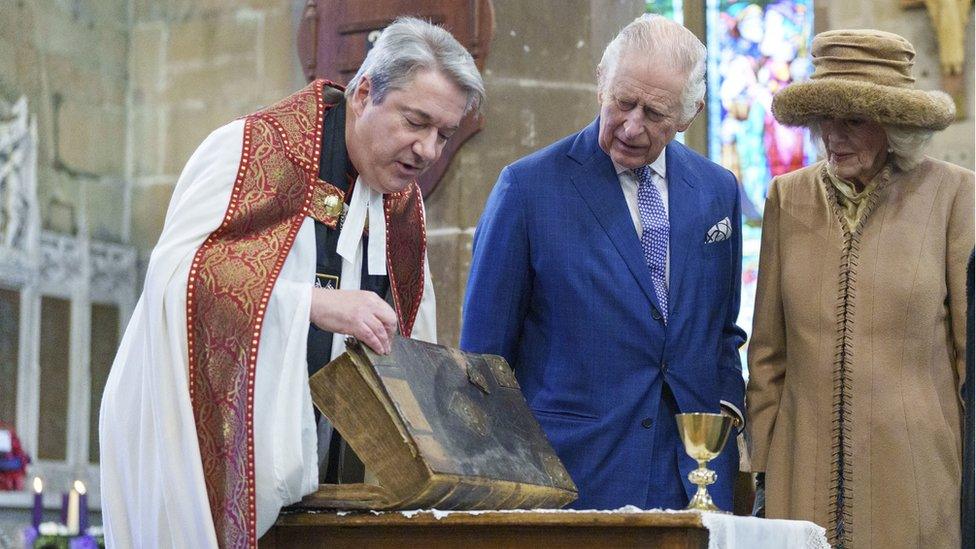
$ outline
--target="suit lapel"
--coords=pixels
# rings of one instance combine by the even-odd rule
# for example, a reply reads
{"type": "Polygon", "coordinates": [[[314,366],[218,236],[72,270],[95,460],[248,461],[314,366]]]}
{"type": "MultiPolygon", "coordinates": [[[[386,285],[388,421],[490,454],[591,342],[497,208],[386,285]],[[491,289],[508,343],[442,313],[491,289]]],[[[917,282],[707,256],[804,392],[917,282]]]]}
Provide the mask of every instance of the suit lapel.
{"type": "Polygon", "coordinates": [[[670,254],[669,299],[670,308],[674,309],[687,278],[685,275],[689,251],[702,243],[698,240],[704,238],[704,234],[697,234],[699,226],[698,220],[702,211],[700,192],[695,186],[695,182],[688,170],[689,165],[685,156],[685,152],[678,144],[672,143],[667,146],[666,166],[668,185],[668,213],[670,229],[669,250],[670,254]]]}
{"type": "Polygon", "coordinates": [[[618,179],[609,156],[600,149],[597,143],[597,131],[599,118],[579,135],[569,155],[582,165],[571,177],[571,182],[587,204],[642,289],[655,308],[660,309],[650,276],[650,272],[644,259],[639,240],[618,179]]]}

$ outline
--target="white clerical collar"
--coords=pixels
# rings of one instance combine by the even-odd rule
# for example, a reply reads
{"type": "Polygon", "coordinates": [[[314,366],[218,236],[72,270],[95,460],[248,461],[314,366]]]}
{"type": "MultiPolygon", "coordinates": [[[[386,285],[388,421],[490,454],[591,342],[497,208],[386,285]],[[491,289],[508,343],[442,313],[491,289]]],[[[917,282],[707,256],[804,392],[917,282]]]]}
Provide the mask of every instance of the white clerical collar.
{"type": "Polygon", "coordinates": [[[337,253],[350,263],[354,262],[356,253],[368,218],[370,226],[367,257],[369,275],[386,275],[386,222],[384,208],[383,194],[373,189],[359,178],[357,178],[347,212],[340,233],[337,245],[337,253]]]}
{"type": "MultiPolygon", "coordinates": [[[[661,152],[657,159],[648,165],[657,175],[663,179],[666,179],[666,148],[661,150],[661,152]]],[[[621,166],[615,162],[613,162],[617,175],[619,175],[624,172],[630,171],[630,169],[621,166]]]]}

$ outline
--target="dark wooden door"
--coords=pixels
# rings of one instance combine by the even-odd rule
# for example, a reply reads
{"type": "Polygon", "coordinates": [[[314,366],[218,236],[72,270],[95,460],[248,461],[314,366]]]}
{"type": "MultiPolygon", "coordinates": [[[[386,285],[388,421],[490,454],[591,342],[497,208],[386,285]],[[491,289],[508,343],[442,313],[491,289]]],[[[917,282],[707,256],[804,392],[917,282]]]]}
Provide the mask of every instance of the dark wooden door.
{"type": "MultiPolygon", "coordinates": [[[[399,16],[413,16],[428,20],[450,31],[471,53],[479,70],[483,70],[494,29],[492,0],[372,0],[368,1],[342,0],[308,0],[304,10],[297,37],[298,53],[306,79],[325,78],[344,85],[353,77],[381,31],[399,16]]],[[[441,158],[418,181],[426,197],[434,190],[460,146],[482,128],[484,121],[482,117],[469,114],[462,123],[461,127],[446,145],[441,158]]]]}

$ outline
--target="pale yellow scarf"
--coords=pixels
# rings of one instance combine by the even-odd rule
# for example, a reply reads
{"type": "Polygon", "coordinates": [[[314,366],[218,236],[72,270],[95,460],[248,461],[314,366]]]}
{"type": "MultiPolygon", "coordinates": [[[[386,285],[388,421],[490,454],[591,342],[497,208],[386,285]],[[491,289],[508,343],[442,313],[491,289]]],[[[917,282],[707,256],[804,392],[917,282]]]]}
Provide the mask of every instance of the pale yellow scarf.
{"type": "Polygon", "coordinates": [[[830,169],[826,170],[827,178],[837,192],[836,196],[843,213],[843,220],[849,232],[854,232],[864,213],[871,195],[879,185],[890,177],[890,167],[886,165],[865,187],[861,192],[857,192],[855,184],[834,175],[830,169]]]}

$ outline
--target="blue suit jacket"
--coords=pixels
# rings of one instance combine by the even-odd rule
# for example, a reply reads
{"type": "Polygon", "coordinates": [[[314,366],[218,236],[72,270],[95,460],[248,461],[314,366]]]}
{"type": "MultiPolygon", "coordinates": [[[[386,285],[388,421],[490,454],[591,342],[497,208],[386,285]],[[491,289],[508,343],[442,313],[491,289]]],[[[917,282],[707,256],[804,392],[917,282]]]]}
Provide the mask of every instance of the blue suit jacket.
{"type": "MultiPolygon", "coordinates": [[[[669,318],[666,326],[659,318],[657,299],[636,231],[610,157],[598,147],[598,119],[581,131],[504,168],[489,198],[474,237],[473,260],[465,300],[461,347],[468,351],[503,355],[513,367],[528,403],[581,492],[576,508],[616,508],[630,503],[645,508],[653,466],[650,462],[663,380],[668,383],[682,412],[719,412],[722,399],[743,409],[744,389],[738,350],[746,335],[735,323],[739,307],[741,252],[739,195],[734,175],[676,142],[667,145],[666,167],[669,189],[670,251],[669,318]],[[731,239],[706,244],[706,231],[725,217],[733,224],[731,239]]],[[[721,456],[711,462],[720,479],[709,490],[719,507],[731,511],[732,485],[738,466],[738,451],[732,439],[721,456]]],[[[681,462],[683,477],[697,465],[686,455],[681,462]]],[[[686,493],[693,495],[695,487],[685,480],[686,493]]]]}

